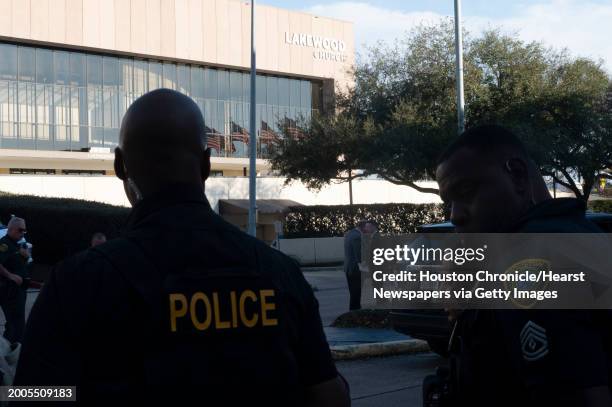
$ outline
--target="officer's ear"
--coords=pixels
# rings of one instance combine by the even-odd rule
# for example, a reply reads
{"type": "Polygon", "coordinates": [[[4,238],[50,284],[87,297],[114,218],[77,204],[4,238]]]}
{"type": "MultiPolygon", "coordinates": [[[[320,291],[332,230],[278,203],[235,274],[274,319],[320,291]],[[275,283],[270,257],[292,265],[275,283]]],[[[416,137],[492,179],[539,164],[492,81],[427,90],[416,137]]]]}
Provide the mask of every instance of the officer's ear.
{"type": "Polygon", "coordinates": [[[207,148],[203,153],[203,158],[201,162],[201,174],[202,180],[203,182],[207,180],[209,178],[211,169],[211,164],[210,160],[211,152],[210,148],[207,148]]]}
{"type": "Polygon", "coordinates": [[[116,147],[114,151],[115,155],[114,162],[114,170],[117,177],[123,181],[124,181],[128,178],[127,177],[124,160],[122,150],[118,147],[116,147]]]}
{"type": "Polygon", "coordinates": [[[529,171],[527,163],[521,158],[517,158],[508,159],[505,163],[505,169],[509,174],[512,180],[514,185],[517,192],[521,193],[525,193],[529,188],[529,171]]]}

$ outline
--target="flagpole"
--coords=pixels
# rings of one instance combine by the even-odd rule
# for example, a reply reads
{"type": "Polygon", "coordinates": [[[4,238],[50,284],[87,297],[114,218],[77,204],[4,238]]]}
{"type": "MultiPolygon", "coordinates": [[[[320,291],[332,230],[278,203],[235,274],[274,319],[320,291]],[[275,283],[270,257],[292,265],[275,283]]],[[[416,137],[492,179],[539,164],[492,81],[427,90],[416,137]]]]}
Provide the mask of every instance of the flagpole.
{"type": "Polygon", "coordinates": [[[464,93],[463,70],[463,47],[461,21],[461,0],[454,0],[455,40],[456,62],[456,81],[457,103],[458,129],[458,133],[462,134],[465,128],[464,119],[465,112],[464,107],[464,93]]]}
{"type": "Polygon", "coordinates": [[[249,203],[248,226],[248,233],[256,238],[256,224],[257,218],[256,213],[257,209],[256,204],[256,118],[256,61],[255,38],[255,0],[251,0],[251,61],[250,84],[250,119],[249,124],[250,128],[249,147],[249,203]]]}

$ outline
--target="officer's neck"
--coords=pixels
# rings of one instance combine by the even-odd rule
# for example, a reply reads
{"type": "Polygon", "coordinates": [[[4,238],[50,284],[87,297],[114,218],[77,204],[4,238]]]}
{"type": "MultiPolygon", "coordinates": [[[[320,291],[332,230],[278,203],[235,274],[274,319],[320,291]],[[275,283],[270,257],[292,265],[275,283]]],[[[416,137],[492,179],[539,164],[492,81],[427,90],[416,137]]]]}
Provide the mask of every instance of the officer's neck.
{"type": "Polygon", "coordinates": [[[197,182],[186,182],[178,180],[168,182],[151,184],[143,183],[140,191],[141,195],[141,200],[147,200],[154,199],[165,194],[174,194],[179,191],[187,191],[204,197],[205,191],[204,183],[200,180],[197,182]]]}

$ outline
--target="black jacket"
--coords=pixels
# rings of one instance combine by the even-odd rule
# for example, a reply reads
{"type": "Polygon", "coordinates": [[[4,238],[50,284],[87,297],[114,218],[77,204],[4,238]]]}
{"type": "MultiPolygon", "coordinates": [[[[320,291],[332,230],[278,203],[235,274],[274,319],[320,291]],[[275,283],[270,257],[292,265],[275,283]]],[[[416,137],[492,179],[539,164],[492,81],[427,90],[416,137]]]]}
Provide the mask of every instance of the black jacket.
{"type": "Polygon", "coordinates": [[[243,399],[254,402],[297,404],[304,388],[334,378],[337,374],[321,324],[317,301],[299,269],[291,259],[230,225],[212,211],[205,197],[196,189],[178,185],[138,203],[133,210],[123,237],[69,258],[55,268],[31,311],[16,379],[17,385],[77,385],[77,399],[87,404],[118,400],[158,401],[163,399],[229,403],[243,399]]]}

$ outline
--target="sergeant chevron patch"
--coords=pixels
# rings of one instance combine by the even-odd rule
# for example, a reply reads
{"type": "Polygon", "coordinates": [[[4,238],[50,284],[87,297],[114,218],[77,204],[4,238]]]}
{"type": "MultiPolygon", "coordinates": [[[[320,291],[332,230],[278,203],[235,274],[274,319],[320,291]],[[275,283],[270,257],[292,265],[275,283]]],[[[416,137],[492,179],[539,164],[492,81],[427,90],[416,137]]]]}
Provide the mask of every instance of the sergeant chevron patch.
{"type": "Polygon", "coordinates": [[[532,321],[528,321],[522,329],[520,334],[521,346],[524,360],[531,362],[536,361],[548,354],[548,341],[545,329],[532,321]]]}

